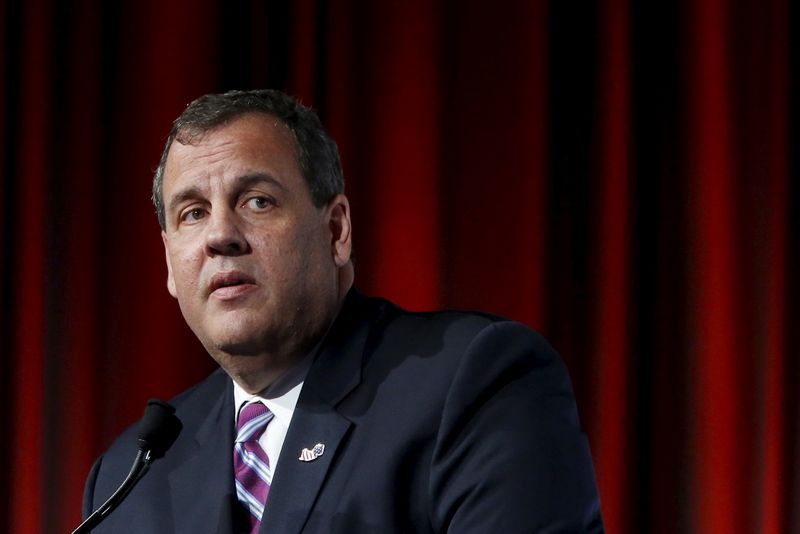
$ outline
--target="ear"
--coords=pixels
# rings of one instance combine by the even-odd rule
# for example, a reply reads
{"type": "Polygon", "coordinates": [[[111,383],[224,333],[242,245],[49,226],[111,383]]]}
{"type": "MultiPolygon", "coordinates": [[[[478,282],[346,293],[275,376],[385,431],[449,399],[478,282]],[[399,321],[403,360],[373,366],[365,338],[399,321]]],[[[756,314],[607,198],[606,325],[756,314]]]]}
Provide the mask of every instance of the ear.
{"type": "Polygon", "coordinates": [[[332,255],[337,267],[343,267],[350,261],[352,249],[351,223],[350,216],[349,202],[347,198],[344,194],[338,194],[329,202],[328,209],[328,222],[331,233],[331,247],[332,255]]]}
{"type": "Polygon", "coordinates": [[[175,298],[177,298],[176,288],[173,276],[173,273],[170,260],[169,247],[167,238],[166,234],[163,230],[161,233],[162,239],[164,245],[165,253],[165,257],[168,271],[167,284],[167,288],[170,294],[175,298]]]}

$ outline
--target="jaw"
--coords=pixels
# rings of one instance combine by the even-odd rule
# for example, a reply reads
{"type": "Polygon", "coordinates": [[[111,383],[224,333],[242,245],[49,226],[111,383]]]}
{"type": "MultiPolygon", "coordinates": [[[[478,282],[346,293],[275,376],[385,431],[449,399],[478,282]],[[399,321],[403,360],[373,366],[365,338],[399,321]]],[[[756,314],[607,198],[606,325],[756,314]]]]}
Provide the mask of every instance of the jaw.
{"type": "Polygon", "coordinates": [[[215,361],[246,390],[257,388],[258,392],[285,372],[308,353],[321,335],[319,325],[314,321],[303,321],[309,314],[302,313],[302,309],[297,309],[295,314],[280,316],[275,311],[261,308],[241,307],[227,310],[220,306],[214,306],[214,310],[205,315],[201,326],[192,330],[215,361]]]}

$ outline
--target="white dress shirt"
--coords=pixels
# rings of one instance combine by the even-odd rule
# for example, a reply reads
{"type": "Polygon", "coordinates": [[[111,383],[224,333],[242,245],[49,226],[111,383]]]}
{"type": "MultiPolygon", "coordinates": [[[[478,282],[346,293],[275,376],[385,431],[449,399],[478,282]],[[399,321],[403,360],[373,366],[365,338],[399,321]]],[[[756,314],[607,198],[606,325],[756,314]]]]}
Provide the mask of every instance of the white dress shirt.
{"type": "Polygon", "coordinates": [[[299,364],[259,394],[255,395],[248,394],[234,379],[233,384],[234,391],[235,423],[243,406],[252,401],[261,401],[274,415],[258,442],[267,454],[272,472],[275,472],[282,447],[307,373],[313,358],[310,355],[299,364]]]}

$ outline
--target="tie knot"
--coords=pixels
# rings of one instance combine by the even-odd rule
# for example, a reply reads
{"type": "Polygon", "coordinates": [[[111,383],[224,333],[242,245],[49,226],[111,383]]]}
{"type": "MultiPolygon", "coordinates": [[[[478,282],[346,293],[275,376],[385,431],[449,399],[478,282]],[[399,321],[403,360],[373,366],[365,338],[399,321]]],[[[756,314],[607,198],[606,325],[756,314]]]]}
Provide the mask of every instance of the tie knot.
{"type": "Polygon", "coordinates": [[[254,438],[257,440],[261,433],[273,416],[272,412],[261,402],[255,402],[247,404],[243,407],[239,415],[237,426],[237,433],[236,442],[244,442],[254,438]]]}

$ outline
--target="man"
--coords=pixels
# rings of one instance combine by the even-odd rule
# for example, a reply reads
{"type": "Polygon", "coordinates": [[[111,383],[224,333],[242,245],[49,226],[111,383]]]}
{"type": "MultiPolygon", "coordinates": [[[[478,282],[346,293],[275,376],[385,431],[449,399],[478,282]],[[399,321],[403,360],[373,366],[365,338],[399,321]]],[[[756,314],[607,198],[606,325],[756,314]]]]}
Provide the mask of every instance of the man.
{"type": "MultiPolygon", "coordinates": [[[[160,220],[168,270],[168,290],[177,299],[186,321],[221,369],[172,401],[184,428],[171,450],[161,458],[122,504],[95,532],[123,533],[470,532],[601,532],[603,528],[588,446],[581,431],[567,373],[557,355],[542,338],[522,325],[487,315],[452,312],[409,313],[384,300],[365,297],[354,290],[351,222],[338,153],[313,112],[276,90],[207,95],[193,102],[174,124],[155,175],[153,200],[160,220]]],[[[86,486],[84,514],[99,506],[124,478],[136,450],[135,427],[126,431],[92,469],[86,486]]]]}

